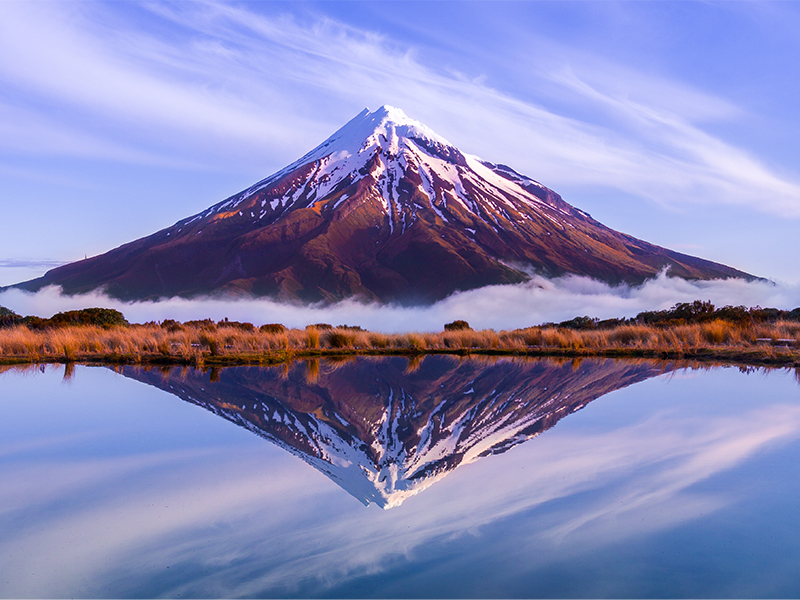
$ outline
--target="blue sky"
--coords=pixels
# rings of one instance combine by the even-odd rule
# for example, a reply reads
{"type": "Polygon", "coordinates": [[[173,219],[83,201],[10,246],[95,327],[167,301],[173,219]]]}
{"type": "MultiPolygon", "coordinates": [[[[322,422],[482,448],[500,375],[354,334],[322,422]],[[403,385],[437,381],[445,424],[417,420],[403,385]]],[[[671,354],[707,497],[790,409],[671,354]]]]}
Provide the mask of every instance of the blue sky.
{"type": "Polygon", "coordinates": [[[661,245],[792,284],[800,282],[796,258],[800,252],[800,122],[799,109],[800,4],[788,2],[382,2],[239,3],[5,2],[0,10],[0,286],[38,276],[57,262],[90,256],[161,229],[247,187],[304,154],[365,107],[397,106],[467,152],[509,165],[558,191],[565,199],[611,227],[661,245]]]}

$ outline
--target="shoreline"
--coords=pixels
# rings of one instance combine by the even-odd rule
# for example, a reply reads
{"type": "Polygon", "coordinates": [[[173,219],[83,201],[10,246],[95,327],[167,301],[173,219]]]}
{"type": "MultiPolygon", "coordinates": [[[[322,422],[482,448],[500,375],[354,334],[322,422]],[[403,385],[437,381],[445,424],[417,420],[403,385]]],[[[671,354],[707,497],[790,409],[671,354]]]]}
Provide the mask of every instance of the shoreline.
{"type": "Polygon", "coordinates": [[[289,361],[327,358],[335,361],[360,356],[403,356],[411,358],[432,355],[511,357],[601,358],[710,361],[747,365],[800,367],[800,308],[791,311],[727,306],[719,309],[707,302],[680,303],[669,310],[639,313],[635,319],[609,319],[601,321],[587,317],[511,330],[473,330],[466,321],[458,320],[445,324],[443,330],[431,332],[380,333],[349,325],[311,324],[302,329],[290,328],[276,322],[259,326],[225,319],[216,323],[209,319],[180,322],[169,319],[141,324],[129,324],[122,314],[112,309],[93,308],[57,314],[50,318],[20,317],[5,309],[0,324],[0,365],[59,363],[83,363],[88,364],[217,367],[241,365],[278,365],[289,361]]]}
{"type": "Polygon", "coordinates": [[[238,366],[276,366],[299,360],[332,359],[345,359],[361,357],[405,357],[411,359],[434,355],[456,356],[463,358],[505,357],[581,359],[592,358],[668,360],[680,360],[749,366],[782,367],[800,368],[800,349],[768,346],[763,349],[757,348],[745,350],[733,348],[699,348],[691,350],[662,350],[647,348],[548,348],[544,347],[483,349],[479,348],[427,349],[388,348],[384,349],[312,349],[255,353],[236,353],[222,354],[198,353],[187,356],[173,355],[167,356],[157,353],[79,353],[71,357],[63,355],[12,356],[0,356],[0,366],[12,366],[50,364],[82,364],[89,365],[218,368],[238,366]]]}

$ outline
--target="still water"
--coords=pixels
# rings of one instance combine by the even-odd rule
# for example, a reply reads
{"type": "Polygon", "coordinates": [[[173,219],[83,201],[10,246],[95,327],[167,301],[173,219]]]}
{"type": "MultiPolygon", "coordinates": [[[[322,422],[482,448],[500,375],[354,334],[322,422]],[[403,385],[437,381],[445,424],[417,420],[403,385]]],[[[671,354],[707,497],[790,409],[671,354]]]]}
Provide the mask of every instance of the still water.
{"type": "Polygon", "coordinates": [[[276,368],[240,367],[216,370],[73,367],[6,368],[0,375],[0,597],[799,597],[800,581],[800,386],[794,370],[744,370],[733,367],[694,369],[682,364],[641,361],[464,360],[432,355],[418,362],[399,358],[301,362],[276,368]]]}

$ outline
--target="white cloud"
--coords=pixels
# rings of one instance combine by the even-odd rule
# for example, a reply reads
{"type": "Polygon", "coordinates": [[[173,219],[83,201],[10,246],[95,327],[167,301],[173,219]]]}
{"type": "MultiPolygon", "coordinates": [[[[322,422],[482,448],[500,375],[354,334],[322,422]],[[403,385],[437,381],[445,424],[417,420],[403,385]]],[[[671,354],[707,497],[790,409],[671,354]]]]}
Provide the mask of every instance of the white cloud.
{"type": "MultiPolygon", "coordinates": [[[[704,130],[706,122],[741,119],[742,109],[703,91],[586,56],[540,36],[532,37],[529,57],[518,75],[531,80],[524,95],[504,92],[502,80],[489,87],[481,77],[468,78],[432,64],[416,46],[322,17],[266,16],[241,5],[201,3],[125,8],[159,24],[146,32],[117,5],[3,3],[0,11],[0,77],[24,104],[35,107],[49,121],[62,111],[85,126],[72,145],[64,138],[64,126],[54,128],[54,148],[85,154],[93,143],[101,154],[104,146],[129,145],[129,157],[120,148],[111,154],[121,160],[140,160],[139,155],[181,157],[185,163],[281,167],[308,150],[366,105],[396,104],[469,152],[511,165],[552,186],[603,186],[668,204],[742,204],[783,215],[800,216],[800,186],[795,176],[781,176],[746,151],[704,130]],[[582,116],[571,116],[558,106],[582,103],[582,116]],[[536,93],[537,82],[550,88],[546,95],[536,93]],[[564,68],[552,68],[553,55],[564,68]]],[[[11,128],[4,144],[11,147],[26,146],[24,128],[11,128]]],[[[35,125],[36,115],[24,118],[22,123],[35,125]]]]}
{"type": "Polygon", "coordinates": [[[552,321],[557,322],[579,316],[605,318],[634,316],[641,311],[669,308],[678,302],[709,300],[717,306],[734,305],[773,307],[787,310],[800,306],[800,286],[738,280],[689,281],[662,275],[638,287],[614,286],[583,277],[571,276],[549,280],[537,276],[527,284],[488,287],[455,294],[428,307],[404,307],[393,305],[365,304],[350,300],[330,305],[305,305],[280,303],[264,299],[233,300],[218,298],[186,299],[174,298],[156,302],[125,303],[97,293],[73,296],[62,296],[59,288],[49,287],[35,294],[12,289],[0,293],[0,304],[25,315],[30,314],[47,317],[57,312],[95,306],[117,308],[133,323],[170,318],[182,321],[206,318],[217,320],[226,318],[258,324],[280,322],[288,326],[301,328],[310,323],[320,323],[358,325],[374,331],[396,332],[415,331],[440,331],[444,323],[465,318],[476,329],[513,329],[552,321]]]}

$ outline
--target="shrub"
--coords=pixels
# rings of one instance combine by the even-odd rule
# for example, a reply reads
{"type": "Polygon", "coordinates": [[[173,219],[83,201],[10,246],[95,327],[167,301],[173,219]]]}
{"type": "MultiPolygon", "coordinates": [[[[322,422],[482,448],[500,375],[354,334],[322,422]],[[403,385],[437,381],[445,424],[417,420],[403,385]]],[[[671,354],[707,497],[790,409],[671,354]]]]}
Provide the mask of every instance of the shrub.
{"type": "Polygon", "coordinates": [[[599,321],[595,324],[597,329],[613,329],[623,325],[626,323],[626,319],[612,318],[599,321]]]}
{"type": "Polygon", "coordinates": [[[224,327],[237,329],[243,331],[250,332],[254,332],[255,328],[253,324],[248,322],[229,321],[227,317],[216,325],[219,327],[224,327]]]}
{"type": "Polygon", "coordinates": [[[84,309],[64,312],[55,314],[51,318],[46,320],[45,327],[52,327],[75,326],[83,326],[87,325],[108,328],[116,326],[125,326],[130,325],[122,313],[114,309],[100,308],[88,308],[84,309]]]}
{"type": "Polygon", "coordinates": [[[737,306],[735,307],[729,305],[716,310],[714,315],[716,319],[722,319],[727,321],[739,323],[752,322],[753,319],[751,314],[745,306],[737,306]]]}
{"type": "Polygon", "coordinates": [[[306,326],[306,329],[329,330],[333,329],[333,326],[331,324],[323,323],[319,323],[317,324],[311,324],[306,326]]]}
{"type": "Polygon", "coordinates": [[[668,310],[656,311],[647,311],[639,313],[636,318],[636,321],[643,324],[663,326],[675,326],[687,323],[698,323],[714,319],[715,307],[710,301],[704,301],[696,300],[690,303],[678,303],[668,310]]]}
{"type": "Polygon", "coordinates": [[[166,319],[160,323],[160,327],[167,330],[167,331],[172,332],[180,331],[184,329],[181,323],[171,319],[166,319]]]}
{"type": "Polygon", "coordinates": [[[22,324],[28,328],[32,330],[37,330],[46,328],[47,324],[47,320],[37,316],[27,316],[22,319],[22,324]]]}
{"type": "Polygon", "coordinates": [[[210,319],[205,319],[201,320],[197,320],[185,321],[184,326],[213,331],[217,328],[214,322],[210,319]]]}
{"type": "Polygon", "coordinates": [[[368,331],[359,326],[345,325],[340,325],[336,328],[342,330],[347,330],[359,332],[365,332],[368,331]]]}
{"type": "Polygon", "coordinates": [[[8,327],[16,325],[22,323],[22,317],[18,315],[6,307],[0,306],[0,327],[8,327]]]}
{"type": "Polygon", "coordinates": [[[471,328],[468,322],[463,320],[457,320],[450,323],[444,324],[444,331],[453,331],[470,330],[471,328]]]}
{"type": "Polygon", "coordinates": [[[684,319],[688,322],[695,322],[712,319],[715,309],[714,305],[709,301],[704,302],[699,300],[696,300],[691,303],[677,303],[670,312],[670,318],[684,319]]]}
{"type": "Polygon", "coordinates": [[[260,332],[270,334],[280,334],[284,333],[288,330],[284,325],[277,323],[267,324],[262,325],[259,329],[260,332]]]}
{"type": "Polygon", "coordinates": [[[564,328],[580,330],[591,329],[595,329],[598,323],[597,319],[586,316],[582,317],[576,317],[570,320],[559,323],[558,326],[564,328]]]}
{"type": "Polygon", "coordinates": [[[784,315],[784,311],[774,308],[760,308],[758,306],[749,310],[750,314],[756,321],[763,322],[775,322],[784,315]]]}

